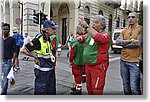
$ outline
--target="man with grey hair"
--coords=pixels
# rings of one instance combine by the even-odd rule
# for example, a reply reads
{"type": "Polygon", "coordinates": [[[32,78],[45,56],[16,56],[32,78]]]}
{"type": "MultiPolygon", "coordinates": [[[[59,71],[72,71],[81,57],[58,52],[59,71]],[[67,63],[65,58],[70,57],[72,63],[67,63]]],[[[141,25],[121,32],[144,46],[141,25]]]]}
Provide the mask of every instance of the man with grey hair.
{"type": "Polygon", "coordinates": [[[106,73],[108,68],[109,62],[108,51],[110,43],[110,36],[106,30],[105,29],[106,27],[105,22],[105,18],[101,15],[96,15],[94,18],[93,23],[93,27],[89,27],[86,21],[82,19],[80,22],[80,25],[85,28],[85,29],[87,33],[88,34],[77,37],[77,40],[81,41],[79,42],[84,42],[85,45],[84,48],[83,56],[84,62],[86,65],[86,84],[88,92],[88,94],[93,95],[102,95],[103,93],[103,89],[104,89],[106,73]]]}

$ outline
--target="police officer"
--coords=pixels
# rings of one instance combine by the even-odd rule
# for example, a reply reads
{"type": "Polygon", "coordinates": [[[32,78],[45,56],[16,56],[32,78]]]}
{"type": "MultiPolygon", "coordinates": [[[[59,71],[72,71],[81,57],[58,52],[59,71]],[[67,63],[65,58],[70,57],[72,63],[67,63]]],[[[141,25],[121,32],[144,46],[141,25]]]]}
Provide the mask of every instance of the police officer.
{"type": "Polygon", "coordinates": [[[52,49],[50,40],[50,36],[54,34],[56,28],[58,28],[58,25],[54,25],[56,24],[51,20],[46,20],[43,24],[43,29],[41,33],[36,35],[34,39],[25,45],[25,47],[21,49],[21,52],[29,56],[34,58],[35,60],[35,67],[34,71],[35,75],[35,95],[55,95],[56,93],[56,83],[54,67],[55,58],[52,53],[52,49]],[[36,53],[32,53],[33,50],[36,53]]]}

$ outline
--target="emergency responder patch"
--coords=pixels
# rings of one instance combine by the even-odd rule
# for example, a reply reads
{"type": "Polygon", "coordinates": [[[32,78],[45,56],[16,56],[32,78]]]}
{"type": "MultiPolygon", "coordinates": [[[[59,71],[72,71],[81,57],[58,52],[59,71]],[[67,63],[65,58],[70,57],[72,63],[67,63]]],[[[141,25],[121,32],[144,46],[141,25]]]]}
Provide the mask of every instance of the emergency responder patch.
{"type": "Polygon", "coordinates": [[[30,46],[33,46],[34,45],[31,41],[29,42],[30,46]]]}

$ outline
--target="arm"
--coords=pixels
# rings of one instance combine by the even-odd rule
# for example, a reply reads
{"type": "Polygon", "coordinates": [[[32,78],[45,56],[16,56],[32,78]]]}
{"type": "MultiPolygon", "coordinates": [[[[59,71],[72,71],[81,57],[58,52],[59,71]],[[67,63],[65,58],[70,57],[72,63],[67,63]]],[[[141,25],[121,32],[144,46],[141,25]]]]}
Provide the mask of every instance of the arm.
{"type": "Polygon", "coordinates": [[[21,53],[22,53],[28,56],[35,58],[37,58],[37,56],[36,56],[25,47],[21,48],[21,53]]]}
{"type": "Polygon", "coordinates": [[[37,56],[33,53],[31,52],[35,50],[40,50],[41,49],[39,40],[35,38],[36,39],[34,39],[30,42],[25,45],[25,46],[21,48],[21,53],[25,54],[26,55],[34,58],[36,63],[39,64],[39,61],[37,56]]]}
{"type": "Polygon", "coordinates": [[[74,64],[73,63],[74,55],[74,48],[75,47],[71,46],[70,55],[69,62],[70,60],[70,65],[74,64]]]}
{"type": "Polygon", "coordinates": [[[13,53],[12,66],[15,67],[16,67],[15,64],[16,52],[16,41],[15,38],[12,44],[13,44],[13,53]]]}
{"type": "Polygon", "coordinates": [[[142,35],[139,35],[137,39],[135,40],[133,39],[132,41],[131,39],[131,43],[123,47],[133,48],[140,47],[142,47],[142,35]]]}
{"type": "Polygon", "coordinates": [[[66,47],[69,41],[69,37],[68,36],[65,44],[64,47],[66,47]]]}
{"type": "Polygon", "coordinates": [[[94,41],[100,43],[110,43],[110,35],[106,32],[105,32],[101,34],[99,33],[98,32],[94,38],[94,41]]]}
{"type": "Polygon", "coordinates": [[[125,46],[131,43],[131,40],[123,40],[123,37],[121,36],[119,36],[116,41],[116,44],[121,46],[125,46]]]}
{"type": "Polygon", "coordinates": [[[130,40],[123,40],[123,37],[121,36],[118,37],[116,41],[116,44],[121,46],[129,48],[133,48],[142,46],[142,35],[140,34],[137,39],[137,40],[132,39],[130,40]]]}
{"type": "Polygon", "coordinates": [[[95,28],[89,27],[89,26],[85,20],[81,19],[80,24],[82,27],[86,29],[87,33],[89,33],[90,34],[92,38],[94,38],[98,32],[94,29],[95,28]]]}
{"type": "Polygon", "coordinates": [[[27,48],[23,47],[21,49],[21,53],[25,54],[26,55],[34,58],[35,59],[35,63],[39,65],[40,63],[40,62],[37,56],[28,50],[27,48]]]}

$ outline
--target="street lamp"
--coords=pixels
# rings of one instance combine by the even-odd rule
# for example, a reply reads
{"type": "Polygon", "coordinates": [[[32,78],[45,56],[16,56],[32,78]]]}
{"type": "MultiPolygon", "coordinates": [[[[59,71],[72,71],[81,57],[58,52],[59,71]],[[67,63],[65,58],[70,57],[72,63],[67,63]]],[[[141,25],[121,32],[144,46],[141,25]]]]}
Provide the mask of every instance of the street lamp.
{"type": "Polygon", "coordinates": [[[23,3],[19,2],[18,3],[20,6],[21,4],[21,21],[22,19],[21,26],[21,34],[23,34],[23,3]]]}

